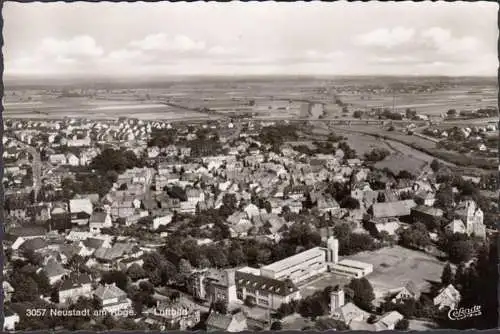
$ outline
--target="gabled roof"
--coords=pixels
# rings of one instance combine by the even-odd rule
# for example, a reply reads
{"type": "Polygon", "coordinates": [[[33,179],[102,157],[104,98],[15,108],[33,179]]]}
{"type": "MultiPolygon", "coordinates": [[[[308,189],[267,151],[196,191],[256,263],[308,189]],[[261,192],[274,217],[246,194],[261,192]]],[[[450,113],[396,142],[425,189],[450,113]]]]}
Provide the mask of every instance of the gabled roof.
{"type": "Polygon", "coordinates": [[[455,301],[459,301],[461,298],[460,292],[451,284],[448,285],[448,286],[440,290],[438,296],[444,295],[448,297],[450,299],[455,301]]]}
{"type": "Polygon", "coordinates": [[[92,204],[90,200],[91,199],[86,198],[84,199],[73,199],[69,201],[69,204],[70,212],[75,213],[83,211],[90,215],[92,214],[92,204]]]}
{"type": "Polygon", "coordinates": [[[405,200],[401,201],[382,203],[376,203],[372,205],[373,212],[373,216],[377,218],[406,216],[409,216],[412,208],[416,207],[418,205],[412,200],[405,200]]]}
{"type": "Polygon", "coordinates": [[[10,234],[17,237],[27,237],[40,236],[44,236],[47,232],[47,230],[43,227],[33,226],[29,226],[31,227],[24,227],[14,228],[9,231],[9,235],[10,234]]]}
{"type": "Polygon", "coordinates": [[[90,223],[104,223],[108,215],[104,212],[94,212],[90,218],[89,224],[90,223]]]}
{"type": "Polygon", "coordinates": [[[135,245],[123,243],[117,243],[110,248],[100,248],[95,251],[94,255],[97,259],[106,260],[113,260],[118,258],[133,250],[135,245]]]}
{"type": "Polygon", "coordinates": [[[423,205],[420,205],[416,207],[411,210],[423,213],[429,215],[437,217],[442,217],[444,213],[441,209],[423,205]]]}
{"type": "Polygon", "coordinates": [[[84,240],[83,243],[87,248],[97,249],[101,247],[104,243],[105,241],[101,239],[93,238],[88,238],[84,240]]]}
{"type": "Polygon", "coordinates": [[[78,288],[85,284],[90,284],[92,281],[90,276],[86,274],[80,274],[78,275],[74,274],[69,278],[63,281],[63,282],[59,290],[62,291],[66,290],[70,290],[78,288]]]}
{"type": "Polygon", "coordinates": [[[207,326],[208,326],[222,330],[227,330],[230,325],[232,321],[232,316],[227,314],[222,314],[214,312],[211,312],[206,322],[207,326]]]}
{"type": "Polygon", "coordinates": [[[364,320],[365,319],[369,317],[370,315],[369,313],[361,309],[351,302],[350,302],[335,310],[335,313],[338,313],[340,317],[340,320],[343,320],[346,324],[350,325],[350,323],[354,320],[359,318],[364,320]]]}
{"type": "Polygon", "coordinates": [[[93,294],[102,300],[106,300],[110,299],[123,297],[126,296],[126,293],[115,285],[116,284],[105,284],[107,285],[102,285],[97,289],[93,292],[93,294]]]}
{"type": "Polygon", "coordinates": [[[67,271],[63,268],[61,264],[52,259],[49,259],[46,265],[45,264],[44,270],[46,274],[49,278],[65,274],[67,271]]]}
{"type": "Polygon", "coordinates": [[[384,314],[377,322],[377,324],[380,324],[384,326],[382,327],[388,328],[393,326],[399,321],[403,319],[404,317],[403,315],[396,311],[391,311],[391,312],[384,314]]]}
{"type": "Polygon", "coordinates": [[[24,251],[28,250],[32,250],[33,251],[47,247],[48,244],[44,239],[40,238],[33,238],[35,239],[30,239],[24,242],[20,247],[20,249],[24,251]]]}
{"type": "Polygon", "coordinates": [[[257,276],[246,272],[236,271],[235,278],[237,286],[244,286],[282,296],[287,296],[299,290],[295,285],[289,282],[274,279],[262,276],[257,276]]]}

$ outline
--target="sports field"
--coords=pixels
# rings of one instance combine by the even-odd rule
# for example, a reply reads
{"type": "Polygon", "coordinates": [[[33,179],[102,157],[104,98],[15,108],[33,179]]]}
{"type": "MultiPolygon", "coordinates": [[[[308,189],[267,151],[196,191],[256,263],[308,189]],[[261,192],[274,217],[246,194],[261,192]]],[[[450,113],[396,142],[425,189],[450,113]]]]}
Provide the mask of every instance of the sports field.
{"type": "Polygon", "coordinates": [[[411,250],[397,246],[384,248],[371,252],[364,252],[348,257],[350,259],[370,263],[374,265],[374,271],[367,277],[373,286],[377,299],[390,290],[395,289],[403,286],[405,282],[411,280],[423,291],[427,290],[430,286],[430,282],[439,282],[445,264],[430,255],[420,252],[411,250]]]}

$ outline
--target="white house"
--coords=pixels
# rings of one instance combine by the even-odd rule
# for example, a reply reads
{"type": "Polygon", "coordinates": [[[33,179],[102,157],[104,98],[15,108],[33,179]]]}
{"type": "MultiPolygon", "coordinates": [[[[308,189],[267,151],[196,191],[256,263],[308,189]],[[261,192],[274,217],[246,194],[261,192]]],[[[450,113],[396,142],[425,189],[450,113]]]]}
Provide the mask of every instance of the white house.
{"type": "Polygon", "coordinates": [[[460,303],[461,297],[460,292],[451,284],[446,287],[440,290],[439,294],[433,299],[434,305],[439,307],[440,310],[446,307],[453,309],[460,303]]]}
{"type": "Polygon", "coordinates": [[[71,153],[68,153],[66,156],[67,164],[71,166],[79,166],[80,164],[80,159],[75,155],[71,153]]]}
{"type": "Polygon", "coordinates": [[[14,312],[8,307],[4,307],[4,321],[3,330],[6,331],[14,331],[16,326],[20,321],[20,318],[18,314],[14,312]]]}
{"type": "Polygon", "coordinates": [[[168,213],[170,214],[163,215],[159,217],[154,218],[153,221],[153,229],[155,230],[159,228],[161,226],[165,226],[172,222],[173,216],[173,214],[172,213],[168,213]]]}

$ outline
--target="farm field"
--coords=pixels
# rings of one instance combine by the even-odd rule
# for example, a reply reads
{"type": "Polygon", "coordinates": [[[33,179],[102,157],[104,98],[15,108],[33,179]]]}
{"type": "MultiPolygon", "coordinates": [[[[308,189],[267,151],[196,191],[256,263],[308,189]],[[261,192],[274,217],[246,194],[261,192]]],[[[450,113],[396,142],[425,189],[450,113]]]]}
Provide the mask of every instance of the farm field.
{"type": "Polygon", "coordinates": [[[419,175],[419,173],[428,163],[420,159],[416,158],[410,154],[396,153],[375,164],[375,167],[381,169],[387,168],[395,174],[397,174],[402,171],[407,171],[415,175],[419,175]]]}
{"type": "Polygon", "coordinates": [[[375,271],[366,277],[373,285],[375,292],[376,298],[379,298],[390,290],[399,288],[406,282],[411,280],[423,291],[427,290],[430,286],[430,282],[439,282],[445,264],[433,257],[424,253],[403,248],[399,246],[381,248],[380,250],[369,252],[363,252],[346,258],[373,264],[375,271]]]}
{"type": "Polygon", "coordinates": [[[446,112],[450,109],[463,110],[473,110],[485,107],[497,105],[497,100],[496,91],[485,88],[475,90],[472,94],[470,89],[464,87],[458,89],[454,88],[430,93],[408,94],[396,94],[395,100],[393,94],[340,94],[339,97],[343,102],[351,105],[353,109],[361,109],[359,110],[369,109],[373,107],[392,108],[394,98],[394,105],[396,109],[404,112],[406,108],[415,108],[418,113],[433,115],[439,115],[446,112]]]}

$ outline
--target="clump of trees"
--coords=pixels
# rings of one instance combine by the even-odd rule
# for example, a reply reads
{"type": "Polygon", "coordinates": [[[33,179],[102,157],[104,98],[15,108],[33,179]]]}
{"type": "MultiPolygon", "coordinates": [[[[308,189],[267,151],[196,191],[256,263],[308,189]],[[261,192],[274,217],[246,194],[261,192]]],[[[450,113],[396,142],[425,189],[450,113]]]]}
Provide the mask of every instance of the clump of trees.
{"type": "Polygon", "coordinates": [[[152,131],[151,139],[147,142],[148,147],[155,147],[164,148],[168,146],[176,143],[177,130],[175,129],[170,129],[156,130],[156,129],[152,131]]]}
{"type": "Polygon", "coordinates": [[[391,154],[390,153],[387,149],[380,148],[376,148],[368,152],[367,152],[364,154],[365,160],[372,162],[376,162],[381,161],[391,154]]]}
{"type": "Polygon", "coordinates": [[[142,161],[136,155],[133,151],[127,150],[117,150],[110,148],[105,149],[91,161],[90,167],[100,172],[114,171],[120,174],[129,169],[136,167],[142,167],[143,165],[142,161]]]}
{"type": "Polygon", "coordinates": [[[351,228],[349,224],[344,223],[336,226],[335,225],[334,232],[335,235],[339,241],[339,255],[350,255],[364,251],[374,250],[376,247],[375,241],[371,235],[363,233],[354,233],[351,228]]]}
{"type": "Polygon", "coordinates": [[[347,287],[351,291],[347,291],[351,294],[352,301],[359,307],[367,311],[371,311],[373,307],[372,303],[375,298],[375,296],[373,288],[369,281],[365,277],[358,279],[352,279],[347,287]]]}

